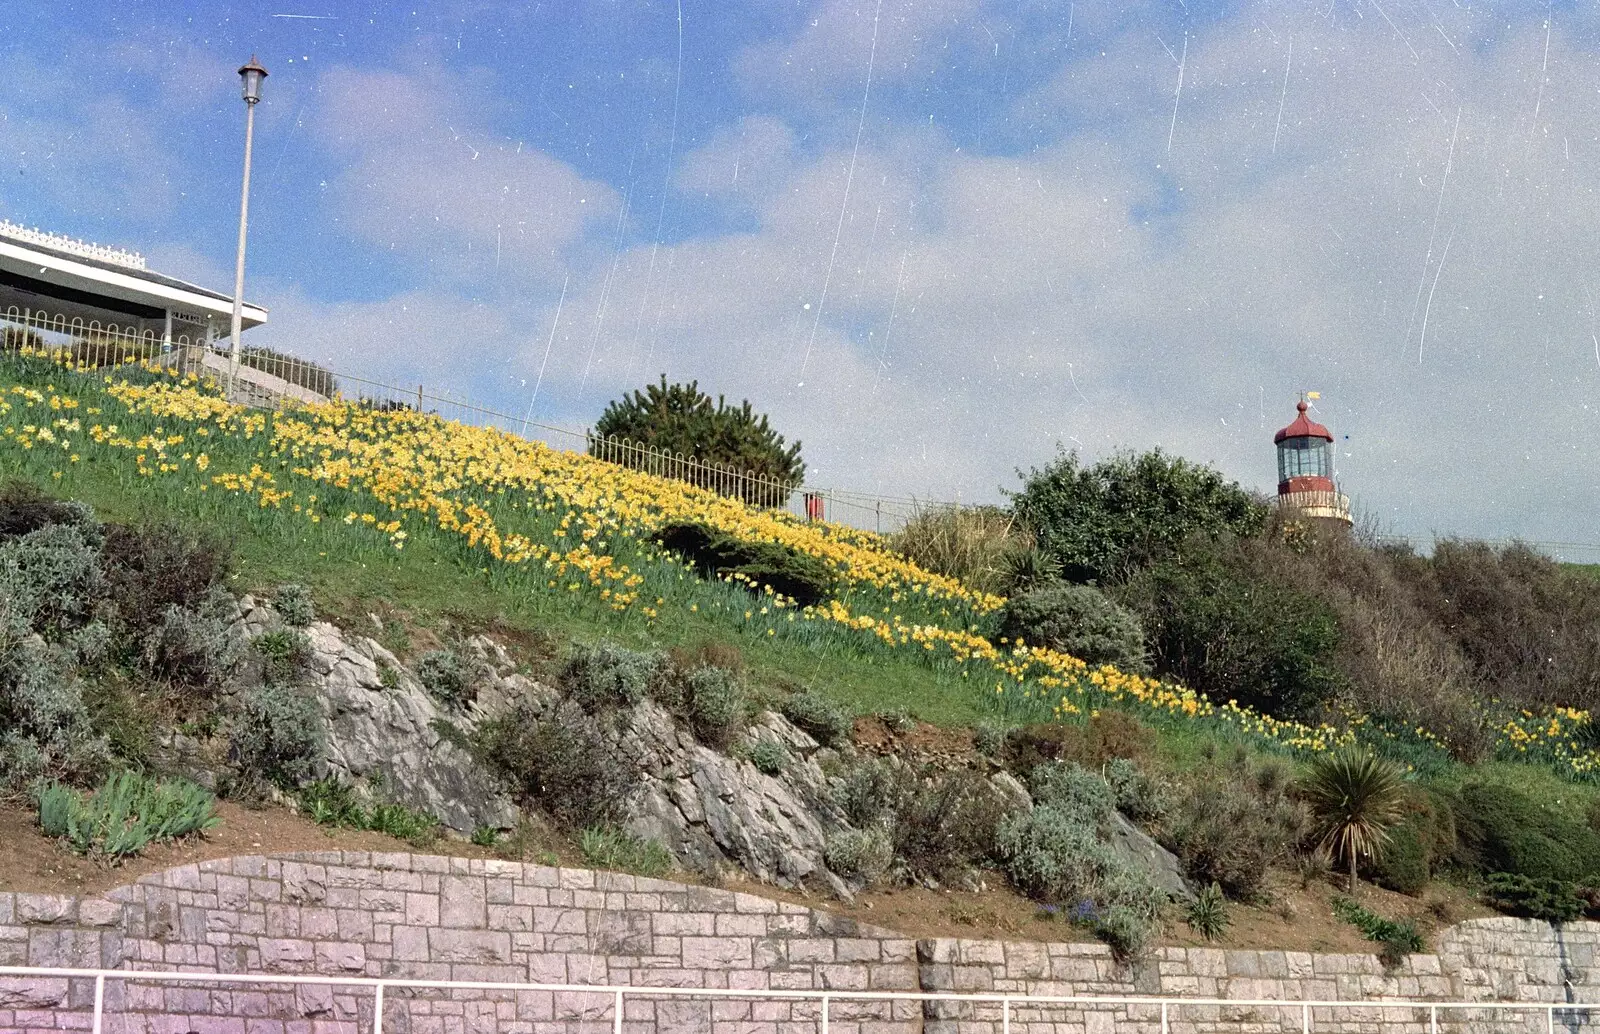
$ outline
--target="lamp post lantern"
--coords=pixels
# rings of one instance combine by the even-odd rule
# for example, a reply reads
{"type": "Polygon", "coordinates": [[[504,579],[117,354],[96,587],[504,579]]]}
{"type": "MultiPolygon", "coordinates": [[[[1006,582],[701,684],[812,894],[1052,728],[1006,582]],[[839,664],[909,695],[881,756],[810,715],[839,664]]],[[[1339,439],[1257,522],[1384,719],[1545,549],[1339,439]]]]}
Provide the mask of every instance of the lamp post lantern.
{"type": "Polygon", "coordinates": [[[242,330],[242,308],[253,132],[254,108],[261,98],[262,82],[269,72],[252,56],[250,61],[238,70],[242,83],[242,96],[247,106],[247,118],[234,293],[232,312],[229,373],[227,388],[228,395],[232,397],[240,359],[240,338],[242,330]]]}

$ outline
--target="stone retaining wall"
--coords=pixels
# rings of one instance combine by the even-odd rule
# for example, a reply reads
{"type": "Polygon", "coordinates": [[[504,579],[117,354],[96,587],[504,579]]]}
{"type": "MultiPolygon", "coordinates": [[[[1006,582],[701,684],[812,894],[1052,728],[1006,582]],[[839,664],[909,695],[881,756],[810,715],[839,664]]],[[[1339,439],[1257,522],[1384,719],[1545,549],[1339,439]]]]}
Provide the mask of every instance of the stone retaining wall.
{"type": "MultiPolygon", "coordinates": [[[[1545,924],[1509,919],[1479,920],[1455,926],[1438,937],[1437,954],[1416,955],[1387,973],[1373,956],[1162,948],[1134,965],[1117,964],[1104,946],[909,938],[819,911],[749,895],[615,874],[433,856],[331,852],[221,860],[156,873],[98,899],[0,893],[0,964],[711,988],[989,992],[1025,995],[1178,996],[1276,1000],[1417,998],[1439,1000],[1600,1001],[1600,924],[1574,923],[1558,932],[1545,924]]],[[[106,1030],[143,1034],[348,1034],[371,1029],[372,992],[362,988],[164,985],[108,981],[106,1030]]],[[[573,993],[391,992],[385,1007],[385,1031],[418,1034],[497,1032],[604,1034],[612,1029],[612,1000],[573,993]]],[[[809,1002],[629,999],[624,1015],[624,1034],[689,1031],[723,1034],[817,1034],[820,1006],[809,1002]]],[[[1001,1034],[999,1005],[834,1002],[829,1030],[845,1034],[1001,1034]]],[[[0,1032],[81,1029],[89,1025],[90,981],[0,980],[0,1032]]],[[[1159,1008],[1073,1005],[1011,1009],[1011,1034],[1162,1034],[1159,1008]]],[[[1167,1027],[1175,1034],[1277,1034],[1301,1030],[1301,1008],[1287,1007],[1171,1007],[1167,1027]]],[[[1313,1029],[1341,1034],[1425,1034],[1425,1010],[1313,1010],[1313,1029]]],[[[1546,1029],[1543,1013],[1522,1021],[1484,1014],[1468,1025],[1459,1014],[1443,1013],[1439,1024],[1453,1033],[1546,1029]]],[[[1574,1014],[1560,1013],[1557,1021],[1570,1030],[1574,1014]]]]}

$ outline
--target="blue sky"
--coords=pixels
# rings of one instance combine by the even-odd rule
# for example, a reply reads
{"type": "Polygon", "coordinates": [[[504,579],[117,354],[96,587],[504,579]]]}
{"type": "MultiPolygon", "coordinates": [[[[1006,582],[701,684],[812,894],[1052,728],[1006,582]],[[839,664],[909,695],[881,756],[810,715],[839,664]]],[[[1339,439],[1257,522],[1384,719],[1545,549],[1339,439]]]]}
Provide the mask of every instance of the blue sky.
{"type": "Polygon", "coordinates": [[[271,71],[258,119],[248,294],[273,310],[257,340],[380,379],[429,384],[558,424],[587,425],[611,397],[663,374],[753,402],[804,446],[816,483],[938,499],[989,500],[1061,445],[1090,454],[1161,445],[1270,491],[1272,430],[1289,420],[1297,390],[1321,390],[1319,415],[1337,431],[1342,485],[1389,530],[1599,543],[1600,484],[1589,464],[1600,369],[1600,70],[1595,12],[1568,4],[1398,0],[1119,3],[1108,0],[866,0],[352,4],[334,0],[263,3],[13,3],[0,13],[0,216],[146,252],[155,268],[225,289],[230,281],[243,115],[234,68],[254,52],[271,71]]]}

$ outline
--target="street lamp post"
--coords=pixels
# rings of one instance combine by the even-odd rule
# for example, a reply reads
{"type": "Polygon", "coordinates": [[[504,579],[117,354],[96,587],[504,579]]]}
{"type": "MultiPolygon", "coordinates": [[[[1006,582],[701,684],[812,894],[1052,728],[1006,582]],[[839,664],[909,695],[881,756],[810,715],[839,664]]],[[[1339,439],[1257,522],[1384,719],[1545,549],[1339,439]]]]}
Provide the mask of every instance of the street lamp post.
{"type": "Polygon", "coordinates": [[[240,359],[240,339],[242,331],[242,310],[253,131],[254,110],[261,97],[262,82],[268,74],[252,54],[250,61],[238,70],[243,83],[243,99],[247,106],[247,120],[236,265],[231,328],[231,349],[227,393],[232,398],[240,359]]]}

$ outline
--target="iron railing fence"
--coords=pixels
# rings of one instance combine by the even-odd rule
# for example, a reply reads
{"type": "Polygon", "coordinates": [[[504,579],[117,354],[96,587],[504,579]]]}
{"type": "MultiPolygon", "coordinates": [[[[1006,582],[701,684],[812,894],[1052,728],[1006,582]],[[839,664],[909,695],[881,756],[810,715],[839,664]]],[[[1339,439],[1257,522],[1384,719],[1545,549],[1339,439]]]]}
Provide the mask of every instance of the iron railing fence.
{"type": "Polygon", "coordinates": [[[0,313],[0,352],[27,348],[51,353],[66,365],[85,371],[135,362],[156,362],[185,373],[192,372],[232,383],[231,398],[248,405],[269,409],[291,402],[314,404],[337,396],[379,409],[414,409],[466,424],[489,426],[561,449],[587,453],[605,461],[663,477],[682,481],[770,510],[784,510],[806,519],[824,519],[887,535],[900,528],[922,508],[930,504],[913,499],[800,484],[619,438],[596,435],[592,430],[561,427],[502,412],[437,387],[401,385],[341,371],[285,353],[253,346],[243,348],[236,371],[225,342],[179,332],[64,318],[37,311],[11,307],[0,313]]]}
{"type": "MultiPolygon", "coordinates": [[[[102,1034],[107,1018],[248,1019],[258,1024],[304,1019],[305,1004],[299,989],[326,989],[333,994],[316,1002],[316,1011],[346,1031],[410,1030],[411,1006],[445,997],[456,1012],[464,1002],[545,997],[535,1008],[551,1029],[566,1029],[562,1020],[590,1021],[594,1030],[677,1029],[677,1024],[663,1023],[648,1003],[666,1001],[808,1004],[776,1022],[758,1023],[741,1011],[674,1017],[688,1029],[746,1032],[766,1025],[782,1031],[809,1030],[827,1034],[838,1021],[863,1032],[902,1022],[909,1034],[941,1019],[963,1034],[1011,1034],[1014,1021],[1026,1030],[1097,1029],[1085,1019],[1100,1018],[1099,1029],[1130,1034],[1209,1034],[1238,1030],[1307,1034],[1318,1031],[1438,1034],[1447,1027],[1479,1034],[1550,1034],[1592,1025],[1600,1004],[1579,1002],[1455,1001],[1395,998],[1305,1000],[1101,995],[1032,995],[1026,993],[717,988],[287,974],[0,966],[0,1009],[8,1002],[31,1002],[30,1015],[49,1016],[56,1027],[86,1027],[102,1034]],[[270,995],[240,996],[241,988],[295,988],[276,1008],[270,995]],[[196,985],[216,993],[168,998],[151,990],[196,985]],[[561,997],[585,1003],[557,1008],[561,997]]],[[[538,1030],[536,1021],[517,1026],[538,1030]]]]}

